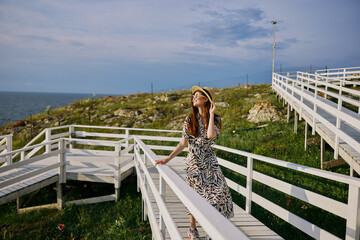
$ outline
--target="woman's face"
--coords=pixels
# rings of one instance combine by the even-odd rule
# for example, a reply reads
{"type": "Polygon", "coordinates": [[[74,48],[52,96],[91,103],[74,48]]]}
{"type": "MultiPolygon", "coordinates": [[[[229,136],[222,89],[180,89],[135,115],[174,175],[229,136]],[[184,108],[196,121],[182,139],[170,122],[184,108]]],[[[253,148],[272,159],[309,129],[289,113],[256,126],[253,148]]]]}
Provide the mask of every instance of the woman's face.
{"type": "Polygon", "coordinates": [[[192,102],[194,107],[199,107],[204,105],[206,101],[208,101],[207,97],[200,91],[196,91],[193,95],[192,98],[192,102]]]}

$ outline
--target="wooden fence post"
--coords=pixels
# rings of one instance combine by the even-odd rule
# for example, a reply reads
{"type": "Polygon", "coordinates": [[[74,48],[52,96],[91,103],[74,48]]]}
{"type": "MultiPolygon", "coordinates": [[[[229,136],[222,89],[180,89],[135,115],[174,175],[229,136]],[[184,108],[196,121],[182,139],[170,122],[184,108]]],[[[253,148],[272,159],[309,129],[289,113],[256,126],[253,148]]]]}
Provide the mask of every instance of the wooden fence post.
{"type": "Polygon", "coordinates": [[[120,161],[121,151],[121,145],[120,143],[115,146],[115,155],[114,162],[115,166],[114,173],[114,185],[115,191],[116,201],[118,201],[120,197],[121,176],[121,165],[120,161]]]}
{"type": "Polygon", "coordinates": [[[349,185],[348,202],[348,213],[346,227],[346,240],[358,240],[360,235],[360,190],[359,188],[355,186],[349,185]]]}
{"type": "Polygon", "coordinates": [[[320,155],[321,153],[321,169],[325,168],[324,167],[325,157],[325,142],[323,138],[321,136],[321,141],[320,143],[321,151],[320,155]]]}
{"type": "Polygon", "coordinates": [[[305,120],[305,139],[304,144],[305,152],[308,148],[307,140],[308,130],[308,124],[305,120]]]}
{"type": "Polygon", "coordinates": [[[58,156],[58,160],[61,164],[59,168],[59,182],[62,183],[66,183],[66,150],[65,141],[64,139],[60,139],[58,143],[58,148],[60,151],[59,155],[58,156]]]}
{"type": "MultiPolygon", "coordinates": [[[[147,221],[148,219],[147,213],[148,209],[147,211],[147,206],[145,198],[143,200],[143,221],[147,221]]],[[[147,182],[147,179],[145,173],[144,176],[144,187],[146,191],[148,191],[147,184],[148,186],[147,182]]],[[[146,168],[146,155],[144,151],[144,157],[143,161],[146,168]]]]}
{"type": "MultiPolygon", "coordinates": [[[[129,138],[129,129],[125,129],[125,131],[126,139],[129,138]]],[[[129,140],[126,140],[126,144],[125,143],[126,148],[129,147],[129,140]]]]}
{"type": "Polygon", "coordinates": [[[246,212],[250,214],[251,214],[251,210],[252,196],[252,188],[253,170],[253,159],[250,157],[248,157],[247,160],[247,180],[246,189],[247,193],[246,200],[246,212]]]}
{"type": "Polygon", "coordinates": [[[298,123],[298,118],[296,110],[294,110],[294,133],[296,134],[297,133],[298,123]]]}
{"type": "MultiPolygon", "coordinates": [[[[46,142],[51,141],[51,129],[47,128],[45,131],[45,140],[48,141],[46,142]]],[[[51,151],[51,144],[46,144],[46,149],[45,153],[50,153],[51,151]]]]}
{"type": "MultiPolygon", "coordinates": [[[[69,127],[69,138],[72,139],[73,137],[74,135],[75,137],[74,127],[75,126],[71,125],[69,127]]],[[[72,150],[74,148],[75,144],[72,140],[70,143],[70,150],[72,150]]]]}
{"type": "MultiPolygon", "coordinates": [[[[338,159],[339,151],[339,137],[337,133],[335,131],[335,137],[334,154],[334,159],[338,159]]],[[[341,125],[341,120],[338,114],[336,117],[336,128],[339,129],[340,129],[341,125]]],[[[337,110],[341,112],[342,108],[342,99],[340,98],[338,98],[337,110]]],[[[342,93],[342,86],[340,83],[339,95],[343,94],[342,93]]]]}
{"type": "Polygon", "coordinates": [[[57,198],[57,207],[60,211],[62,209],[64,204],[63,201],[63,194],[62,183],[66,183],[66,150],[65,141],[64,139],[60,139],[58,143],[58,148],[60,151],[60,152],[58,156],[58,160],[61,164],[59,167],[59,180],[56,184],[57,198]]]}
{"type": "MultiPolygon", "coordinates": [[[[159,187],[160,195],[164,201],[165,203],[166,199],[166,183],[163,177],[159,173],[159,187]]],[[[159,221],[160,221],[159,225],[161,233],[163,237],[164,240],[165,238],[165,223],[161,212],[160,210],[160,214],[159,221]]]]}
{"type": "MultiPolygon", "coordinates": [[[[6,136],[6,149],[7,153],[12,151],[12,136],[14,135],[10,134],[6,136]]],[[[11,154],[7,156],[6,158],[7,162],[7,166],[8,165],[12,164],[12,154],[11,154]]]]}

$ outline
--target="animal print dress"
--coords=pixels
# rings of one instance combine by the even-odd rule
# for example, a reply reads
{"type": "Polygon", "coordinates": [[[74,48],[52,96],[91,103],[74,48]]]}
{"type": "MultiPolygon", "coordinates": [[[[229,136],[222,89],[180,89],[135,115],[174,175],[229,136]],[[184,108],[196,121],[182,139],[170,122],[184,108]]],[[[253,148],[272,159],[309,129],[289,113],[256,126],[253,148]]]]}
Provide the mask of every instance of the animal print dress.
{"type": "MultiPolygon", "coordinates": [[[[215,143],[214,140],[218,138],[220,134],[218,126],[215,125],[216,137],[208,140],[204,124],[202,123],[200,115],[198,113],[197,117],[199,124],[199,136],[195,137],[189,133],[188,127],[188,123],[190,119],[190,115],[185,119],[182,133],[184,137],[188,139],[189,149],[186,161],[186,168],[187,174],[186,179],[187,183],[220,212],[226,217],[229,218],[234,216],[232,198],[229,189],[217,160],[215,153],[212,147],[215,143]]],[[[187,215],[191,214],[186,207],[187,215]]]]}

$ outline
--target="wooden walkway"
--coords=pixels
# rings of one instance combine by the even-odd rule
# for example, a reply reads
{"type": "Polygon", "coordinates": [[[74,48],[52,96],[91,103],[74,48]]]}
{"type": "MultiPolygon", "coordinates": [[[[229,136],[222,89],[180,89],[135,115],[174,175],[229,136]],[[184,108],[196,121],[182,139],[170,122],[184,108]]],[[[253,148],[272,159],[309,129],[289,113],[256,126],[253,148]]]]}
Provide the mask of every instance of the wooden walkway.
{"type": "MultiPolygon", "coordinates": [[[[253,216],[247,213],[241,208],[234,203],[234,210],[235,216],[229,219],[251,239],[283,239],[278,235],[267,227],[253,216]]],[[[166,198],[165,203],[181,234],[184,239],[189,239],[187,234],[190,224],[189,216],[187,216],[185,207],[169,186],[166,186],[166,198]]],[[[177,173],[185,180],[186,173],[185,166],[186,157],[176,157],[166,164],[177,173]]],[[[154,197],[151,193],[150,187],[148,185],[147,190],[150,197],[152,207],[155,213],[157,224],[159,221],[159,211],[154,197]]],[[[156,186],[159,187],[159,175],[157,169],[153,166],[149,166],[148,170],[156,186]]],[[[197,222],[197,228],[199,232],[201,239],[205,239],[206,233],[201,226],[197,222]]],[[[170,239],[169,233],[166,231],[165,239],[170,239]]]]}
{"type": "MultiPolygon", "coordinates": [[[[360,173],[360,153],[359,149],[355,149],[347,143],[340,141],[339,144],[339,154],[346,162],[360,173]]],[[[335,143],[335,133],[327,128],[323,123],[317,120],[315,124],[316,124],[316,130],[320,136],[324,138],[327,143],[334,149],[335,143]]],[[[360,142],[360,130],[354,128],[348,125],[343,121],[340,126],[340,130],[347,134],[358,142],[360,142]]],[[[316,112],[332,124],[332,125],[336,126],[336,117],[324,109],[318,107],[316,112]]],[[[313,118],[312,114],[305,110],[302,110],[302,116],[311,127],[313,124],[313,118]]],[[[317,96],[317,99],[326,104],[335,108],[337,108],[337,104],[331,101],[320,96],[317,96]]],[[[354,112],[343,107],[343,111],[355,118],[360,119],[360,115],[354,112]]],[[[314,110],[314,106],[312,102],[308,101],[304,97],[303,103],[310,108],[314,110]]],[[[293,106],[296,111],[300,113],[300,106],[294,102],[293,106]]],[[[305,90],[303,91],[313,97],[314,97],[314,93],[310,91],[305,90]]],[[[294,92],[294,97],[299,100],[302,98],[294,92]]],[[[301,87],[296,86],[300,91],[301,87]]],[[[291,92],[288,93],[291,94],[291,92]]]]}
{"type": "MultiPolygon", "coordinates": [[[[58,163],[58,156],[53,156],[51,157],[4,172],[0,172],[0,204],[8,202],[31,192],[51,184],[57,182],[59,178],[59,172],[58,168],[49,171],[35,176],[31,178],[27,178],[23,180],[21,178],[43,168],[58,163]],[[10,185],[2,183],[5,181],[11,181],[12,179],[14,183],[10,185]]],[[[71,164],[66,166],[67,179],[73,180],[99,182],[114,184],[114,157],[97,155],[71,154],[67,154],[66,157],[67,164],[71,164]]],[[[121,181],[132,173],[134,164],[132,160],[133,156],[129,155],[120,157],[121,164],[121,181]]]]}

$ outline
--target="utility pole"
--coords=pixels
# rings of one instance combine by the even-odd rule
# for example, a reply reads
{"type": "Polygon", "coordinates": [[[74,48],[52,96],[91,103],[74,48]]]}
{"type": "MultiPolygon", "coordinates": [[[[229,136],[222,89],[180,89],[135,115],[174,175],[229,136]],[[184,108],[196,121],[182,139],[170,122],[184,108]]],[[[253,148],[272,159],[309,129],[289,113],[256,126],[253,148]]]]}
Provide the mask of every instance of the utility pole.
{"type": "Polygon", "coordinates": [[[277,22],[278,21],[274,20],[270,22],[274,25],[274,37],[273,52],[273,62],[272,69],[272,73],[274,73],[274,66],[275,52],[276,45],[275,41],[275,37],[276,27],[277,22]]]}

